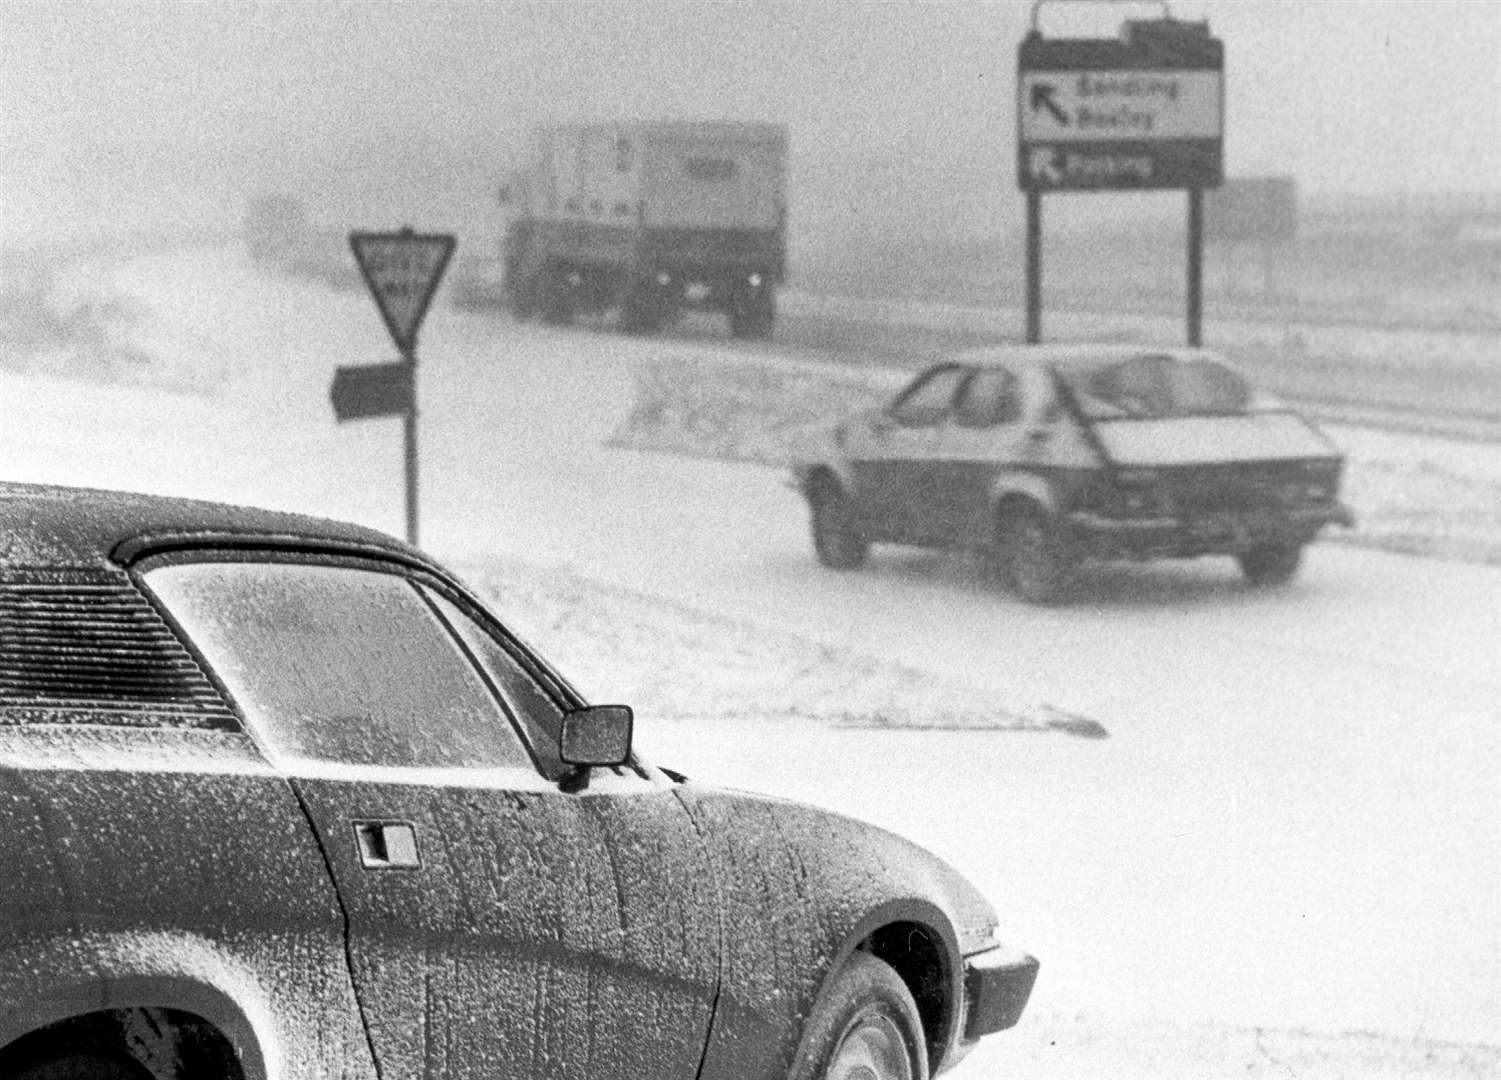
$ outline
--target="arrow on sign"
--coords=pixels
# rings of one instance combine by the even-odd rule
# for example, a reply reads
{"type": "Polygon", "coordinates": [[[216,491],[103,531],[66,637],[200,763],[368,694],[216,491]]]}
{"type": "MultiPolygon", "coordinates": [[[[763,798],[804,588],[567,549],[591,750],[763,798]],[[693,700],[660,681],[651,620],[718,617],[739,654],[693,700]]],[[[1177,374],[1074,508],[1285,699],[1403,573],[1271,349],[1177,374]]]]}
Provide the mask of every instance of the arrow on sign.
{"type": "Polygon", "coordinates": [[[456,244],[452,234],[417,234],[408,228],[395,233],[350,232],[349,242],[358,265],[394,341],[404,355],[410,356],[415,346],[416,335],[456,244]]]}
{"type": "Polygon", "coordinates": [[[1064,126],[1069,126],[1071,122],[1067,113],[1059,106],[1054,98],[1055,89],[1053,85],[1039,82],[1034,84],[1031,88],[1030,101],[1031,110],[1035,113],[1045,107],[1058,123],[1064,126]]]}
{"type": "Polygon", "coordinates": [[[1028,158],[1028,165],[1033,180],[1044,184],[1059,184],[1062,179],[1062,173],[1058,165],[1055,152],[1050,148],[1031,148],[1028,158]]]}
{"type": "Polygon", "coordinates": [[[372,417],[409,414],[414,406],[412,363],[388,363],[337,368],[330,390],[330,399],[338,422],[372,417]]]}

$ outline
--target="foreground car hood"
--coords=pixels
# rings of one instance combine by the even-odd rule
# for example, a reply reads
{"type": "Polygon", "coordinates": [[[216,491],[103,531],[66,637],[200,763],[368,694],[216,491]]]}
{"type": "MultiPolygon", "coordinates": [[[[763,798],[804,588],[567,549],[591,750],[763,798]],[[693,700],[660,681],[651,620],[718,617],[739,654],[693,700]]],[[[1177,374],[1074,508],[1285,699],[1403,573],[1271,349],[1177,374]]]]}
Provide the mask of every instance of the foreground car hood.
{"type": "Polygon", "coordinates": [[[1120,466],[1163,466],[1258,461],[1303,460],[1314,458],[1339,458],[1339,453],[1321,433],[1299,415],[1287,411],[1242,415],[1094,421],[1094,429],[1112,461],[1120,466]]]}

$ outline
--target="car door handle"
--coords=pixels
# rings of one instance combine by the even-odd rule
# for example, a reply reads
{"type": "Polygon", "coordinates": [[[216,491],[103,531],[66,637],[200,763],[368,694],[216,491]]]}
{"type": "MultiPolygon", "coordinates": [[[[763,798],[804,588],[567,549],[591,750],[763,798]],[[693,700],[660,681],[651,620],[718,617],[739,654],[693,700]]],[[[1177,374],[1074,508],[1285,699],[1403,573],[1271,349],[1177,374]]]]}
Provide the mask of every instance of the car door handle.
{"type": "Polygon", "coordinates": [[[368,869],[410,869],[420,867],[421,861],[417,845],[415,828],[411,823],[403,821],[354,821],[353,827],[361,864],[368,869]]]}

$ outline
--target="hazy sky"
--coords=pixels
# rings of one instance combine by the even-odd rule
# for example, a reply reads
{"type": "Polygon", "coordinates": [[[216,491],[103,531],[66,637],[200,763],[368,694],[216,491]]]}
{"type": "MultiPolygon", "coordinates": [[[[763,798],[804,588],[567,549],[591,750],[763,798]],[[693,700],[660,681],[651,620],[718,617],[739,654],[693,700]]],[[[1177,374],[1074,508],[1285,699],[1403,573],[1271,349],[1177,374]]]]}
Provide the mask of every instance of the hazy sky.
{"type": "MultiPolygon", "coordinates": [[[[472,162],[476,173],[497,171],[510,134],[542,119],[627,116],[720,116],[784,120],[792,130],[795,173],[814,178],[850,159],[887,163],[937,184],[1012,170],[1015,48],[1030,19],[1030,2],[644,0],[463,3],[324,2],[128,3],[7,1],[0,5],[0,134],[5,150],[0,197],[36,199],[18,175],[39,174],[54,193],[96,168],[103,175],[186,154],[193,169],[216,159],[275,178],[367,156],[411,157],[434,145],[472,162]]],[[[1307,190],[1501,189],[1501,0],[1176,0],[1174,16],[1206,19],[1227,50],[1227,170],[1232,174],[1293,173],[1307,190]]],[[[1162,4],[1049,3],[1042,12],[1044,30],[1055,35],[1112,34],[1125,15],[1155,15],[1162,4]]]]}

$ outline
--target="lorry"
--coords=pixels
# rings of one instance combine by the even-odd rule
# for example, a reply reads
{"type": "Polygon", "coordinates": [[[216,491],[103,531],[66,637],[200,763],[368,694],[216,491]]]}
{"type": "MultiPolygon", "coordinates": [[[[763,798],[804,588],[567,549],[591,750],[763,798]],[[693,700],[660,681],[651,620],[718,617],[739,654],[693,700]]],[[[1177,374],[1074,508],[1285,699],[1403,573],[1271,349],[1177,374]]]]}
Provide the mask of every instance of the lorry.
{"type": "Polygon", "coordinates": [[[734,337],[759,338],[771,335],[776,317],[776,290],[786,279],[785,128],[778,124],[725,121],[659,121],[544,125],[534,130],[530,155],[500,191],[507,221],[502,244],[503,301],[517,318],[537,316],[552,324],[568,325],[580,314],[617,313],[621,329],[648,334],[676,321],[687,308],[724,312],[734,337]]]}

